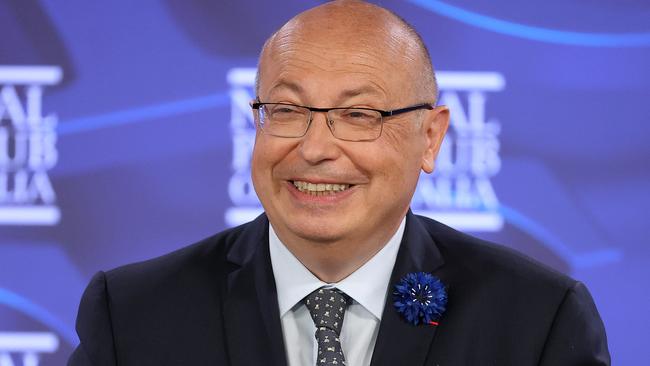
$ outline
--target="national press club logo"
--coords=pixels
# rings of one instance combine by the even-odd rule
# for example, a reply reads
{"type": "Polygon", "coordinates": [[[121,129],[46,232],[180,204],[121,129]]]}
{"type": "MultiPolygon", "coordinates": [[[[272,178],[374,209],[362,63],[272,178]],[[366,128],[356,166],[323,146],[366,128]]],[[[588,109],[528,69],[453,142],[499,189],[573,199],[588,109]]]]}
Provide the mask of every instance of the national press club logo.
{"type": "MultiPolygon", "coordinates": [[[[451,123],[437,159],[434,174],[421,174],[411,206],[414,212],[435,219],[460,230],[473,231],[499,231],[503,226],[503,218],[498,211],[499,202],[490,179],[498,173],[501,165],[498,136],[500,131],[500,123],[486,114],[489,93],[500,92],[505,88],[505,78],[498,72],[452,72],[438,71],[437,78],[440,90],[439,104],[449,106],[451,113],[451,123]]],[[[251,155],[255,137],[255,126],[249,103],[254,97],[255,68],[232,68],[226,77],[230,87],[231,113],[230,128],[233,146],[231,168],[233,172],[228,183],[228,193],[233,205],[225,211],[225,220],[228,225],[235,226],[254,219],[263,209],[254,191],[250,171],[251,155]]]]}
{"type": "MultiPolygon", "coordinates": [[[[44,88],[59,83],[62,78],[62,70],[56,66],[0,66],[0,226],[29,225],[33,226],[54,225],[60,221],[60,212],[56,204],[56,196],[47,172],[57,163],[56,136],[57,117],[52,114],[42,115],[44,88]]],[[[60,348],[59,337],[33,315],[42,311],[28,300],[0,287],[0,366],[37,366],[44,363],[52,364],[52,359],[60,348]]]]}
{"type": "Polygon", "coordinates": [[[0,66],[0,225],[54,225],[59,222],[60,212],[56,204],[56,196],[47,172],[57,163],[56,136],[57,117],[53,114],[43,115],[42,109],[44,87],[59,83],[62,77],[61,68],[54,66],[0,66]]]}

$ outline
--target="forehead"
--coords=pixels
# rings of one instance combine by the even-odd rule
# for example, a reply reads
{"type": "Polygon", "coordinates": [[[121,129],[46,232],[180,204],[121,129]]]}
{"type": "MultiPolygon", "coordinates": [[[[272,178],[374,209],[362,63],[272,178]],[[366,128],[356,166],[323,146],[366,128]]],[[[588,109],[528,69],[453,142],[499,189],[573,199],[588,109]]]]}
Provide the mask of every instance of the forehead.
{"type": "Polygon", "coordinates": [[[311,27],[297,25],[280,32],[271,40],[260,61],[260,95],[280,90],[298,93],[307,93],[316,90],[320,93],[335,90],[350,97],[356,94],[381,94],[387,99],[400,99],[405,90],[404,85],[414,76],[413,71],[416,61],[411,45],[405,41],[401,31],[390,27],[383,29],[356,29],[348,27],[333,28],[328,30],[316,30],[311,27]]]}

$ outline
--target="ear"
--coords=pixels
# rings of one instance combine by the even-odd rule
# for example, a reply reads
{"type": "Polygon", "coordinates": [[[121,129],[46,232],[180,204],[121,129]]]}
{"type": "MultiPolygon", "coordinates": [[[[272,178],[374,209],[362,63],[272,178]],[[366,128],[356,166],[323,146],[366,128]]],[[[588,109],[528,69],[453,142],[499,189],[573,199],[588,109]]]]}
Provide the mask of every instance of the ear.
{"type": "Polygon", "coordinates": [[[428,174],[432,173],[434,169],[436,159],[444,137],[449,125],[449,121],[450,117],[449,110],[446,106],[439,106],[427,112],[423,121],[422,125],[425,141],[425,149],[423,152],[421,169],[428,174]]]}

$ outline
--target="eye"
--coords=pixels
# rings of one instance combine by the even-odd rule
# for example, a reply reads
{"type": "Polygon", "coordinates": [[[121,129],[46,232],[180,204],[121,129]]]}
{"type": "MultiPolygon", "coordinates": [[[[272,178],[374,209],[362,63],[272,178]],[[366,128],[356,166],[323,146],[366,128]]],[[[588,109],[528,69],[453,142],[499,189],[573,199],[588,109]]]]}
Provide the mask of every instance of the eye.
{"type": "Polygon", "coordinates": [[[363,109],[345,109],[339,111],[339,115],[341,119],[348,123],[353,124],[371,124],[381,117],[376,111],[363,109]]]}
{"type": "Polygon", "coordinates": [[[352,118],[356,119],[363,118],[361,119],[368,118],[372,118],[373,116],[372,114],[367,112],[368,111],[360,110],[349,110],[344,116],[347,118],[352,118]]]}
{"type": "Polygon", "coordinates": [[[298,107],[294,106],[286,105],[269,105],[270,112],[273,113],[293,113],[298,112],[298,107]]]}
{"type": "Polygon", "coordinates": [[[274,104],[270,105],[266,105],[267,109],[268,116],[272,119],[282,119],[293,118],[304,115],[306,113],[304,108],[298,106],[278,104],[274,104]]]}

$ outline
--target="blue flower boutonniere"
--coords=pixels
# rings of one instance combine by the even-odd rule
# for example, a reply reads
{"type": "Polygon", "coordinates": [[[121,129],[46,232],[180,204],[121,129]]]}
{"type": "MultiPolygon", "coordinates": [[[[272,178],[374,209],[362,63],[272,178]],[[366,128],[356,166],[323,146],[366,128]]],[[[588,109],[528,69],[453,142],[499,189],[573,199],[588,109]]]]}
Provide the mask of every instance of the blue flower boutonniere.
{"type": "Polygon", "coordinates": [[[398,313],[409,323],[413,325],[423,324],[438,325],[437,321],[445,311],[447,303],[447,294],[444,284],[435,276],[431,274],[423,272],[418,272],[414,273],[410,273],[401,279],[399,283],[395,285],[394,298],[394,305],[398,313]]]}

